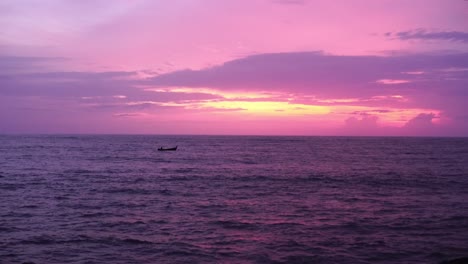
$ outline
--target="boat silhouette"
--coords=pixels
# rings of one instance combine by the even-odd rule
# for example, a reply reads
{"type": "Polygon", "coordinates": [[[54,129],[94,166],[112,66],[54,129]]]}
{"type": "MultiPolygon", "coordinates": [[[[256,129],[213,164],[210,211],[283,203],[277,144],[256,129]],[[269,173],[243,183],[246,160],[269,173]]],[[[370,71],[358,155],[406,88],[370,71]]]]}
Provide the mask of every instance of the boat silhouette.
{"type": "Polygon", "coordinates": [[[178,146],[171,148],[164,148],[162,147],[158,148],[158,151],[176,151],[178,146]]]}

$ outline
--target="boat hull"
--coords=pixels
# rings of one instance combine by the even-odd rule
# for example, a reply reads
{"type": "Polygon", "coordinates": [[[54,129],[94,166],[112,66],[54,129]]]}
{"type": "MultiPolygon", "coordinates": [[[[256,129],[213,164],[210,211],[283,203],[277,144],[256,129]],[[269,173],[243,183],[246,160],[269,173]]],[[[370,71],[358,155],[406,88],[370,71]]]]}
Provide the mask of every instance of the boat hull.
{"type": "Polygon", "coordinates": [[[177,150],[177,146],[173,148],[161,148],[163,147],[158,148],[158,151],[176,151],[177,150]]]}

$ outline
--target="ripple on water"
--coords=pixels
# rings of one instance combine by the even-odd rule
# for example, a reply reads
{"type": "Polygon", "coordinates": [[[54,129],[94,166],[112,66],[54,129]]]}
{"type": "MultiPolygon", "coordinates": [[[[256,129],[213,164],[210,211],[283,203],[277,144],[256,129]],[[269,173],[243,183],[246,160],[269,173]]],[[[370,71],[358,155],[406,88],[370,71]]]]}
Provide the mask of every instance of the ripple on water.
{"type": "Polygon", "coordinates": [[[30,261],[37,263],[331,263],[437,263],[466,256],[468,216],[468,155],[468,139],[454,139],[307,137],[90,136],[0,136],[0,244],[0,263],[19,263],[30,261]],[[175,153],[158,153],[154,147],[160,145],[180,145],[175,153]]]}

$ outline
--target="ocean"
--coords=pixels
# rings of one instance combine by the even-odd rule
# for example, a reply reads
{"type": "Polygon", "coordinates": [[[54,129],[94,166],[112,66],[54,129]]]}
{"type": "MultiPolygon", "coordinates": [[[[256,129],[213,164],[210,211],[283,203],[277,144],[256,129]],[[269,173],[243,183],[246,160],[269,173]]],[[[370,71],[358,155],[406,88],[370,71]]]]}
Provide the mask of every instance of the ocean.
{"type": "Polygon", "coordinates": [[[468,138],[334,137],[194,136],[93,135],[6,135],[0,137],[0,263],[325,263],[436,263],[468,256],[468,138]],[[159,146],[170,147],[178,146],[177,151],[157,152],[159,146]]]}

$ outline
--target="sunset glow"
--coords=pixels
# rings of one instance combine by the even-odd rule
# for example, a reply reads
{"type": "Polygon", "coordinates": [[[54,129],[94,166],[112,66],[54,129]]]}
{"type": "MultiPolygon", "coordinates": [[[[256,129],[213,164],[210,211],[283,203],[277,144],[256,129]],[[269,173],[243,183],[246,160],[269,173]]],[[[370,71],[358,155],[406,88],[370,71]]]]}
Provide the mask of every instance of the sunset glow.
{"type": "Polygon", "coordinates": [[[464,1],[417,0],[413,1],[331,1],[311,0],[291,1],[269,0],[239,1],[207,1],[187,0],[165,1],[2,1],[0,25],[5,30],[0,36],[0,133],[113,133],[183,134],[379,135],[406,136],[468,136],[468,118],[465,105],[468,98],[468,3],[464,1]]]}

